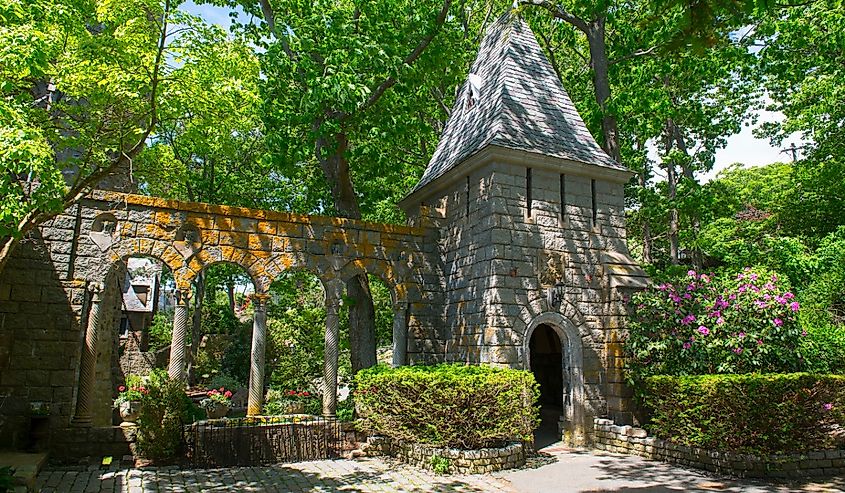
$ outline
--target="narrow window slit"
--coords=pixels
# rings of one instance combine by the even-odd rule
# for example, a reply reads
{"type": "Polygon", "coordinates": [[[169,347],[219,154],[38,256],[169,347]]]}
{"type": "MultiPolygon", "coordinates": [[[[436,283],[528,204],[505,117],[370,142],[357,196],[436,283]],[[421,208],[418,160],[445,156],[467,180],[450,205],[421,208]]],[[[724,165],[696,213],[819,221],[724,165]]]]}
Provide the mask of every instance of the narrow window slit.
{"type": "Polygon", "coordinates": [[[526,199],[527,213],[527,217],[531,217],[532,215],[533,202],[532,191],[532,168],[527,168],[526,179],[526,199]]]}
{"type": "Polygon", "coordinates": [[[560,214],[561,220],[566,220],[566,194],[565,196],[566,188],[566,174],[560,174],[560,181],[559,185],[560,197],[560,214]]]}
{"type": "Polygon", "coordinates": [[[592,226],[595,227],[597,223],[597,210],[596,187],[596,182],[593,178],[591,181],[591,196],[592,222],[592,226]]]}
{"type": "Polygon", "coordinates": [[[470,178],[468,175],[466,178],[466,188],[465,192],[466,212],[467,217],[469,216],[470,212],[470,178]]]}

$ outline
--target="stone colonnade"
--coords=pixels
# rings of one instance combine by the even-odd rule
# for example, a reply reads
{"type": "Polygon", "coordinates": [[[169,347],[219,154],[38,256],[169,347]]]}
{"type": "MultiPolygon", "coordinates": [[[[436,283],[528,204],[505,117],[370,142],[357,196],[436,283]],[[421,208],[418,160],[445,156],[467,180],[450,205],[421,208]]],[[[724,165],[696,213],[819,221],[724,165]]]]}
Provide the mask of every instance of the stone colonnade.
{"type": "Polygon", "coordinates": [[[435,262],[425,253],[431,232],[428,228],[387,225],[342,219],[289,214],[174,201],[108,192],[96,192],[88,204],[94,216],[88,235],[101,258],[99,272],[88,278],[87,318],[73,423],[90,427],[96,381],[97,340],[110,334],[101,321],[102,293],[107,276],[130,256],[145,256],[159,259],[171,270],[176,284],[174,315],[168,374],[171,379],[187,381],[187,337],[192,283],[208,265],[223,262],[241,266],[252,280],[256,292],[251,297],[254,309],[249,385],[248,415],[259,415],[263,407],[268,294],[271,282],[288,269],[304,269],[317,274],[324,288],[326,308],[323,413],[330,417],[336,413],[339,341],[338,311],[346,281],[356,275],[373,274],[382,279],[390,290],[394,306],[393,337],[394,348],[393,365],[403,365],[408,359],[409,306],[412,302],[423,307],[422,273],[435,262]]]}

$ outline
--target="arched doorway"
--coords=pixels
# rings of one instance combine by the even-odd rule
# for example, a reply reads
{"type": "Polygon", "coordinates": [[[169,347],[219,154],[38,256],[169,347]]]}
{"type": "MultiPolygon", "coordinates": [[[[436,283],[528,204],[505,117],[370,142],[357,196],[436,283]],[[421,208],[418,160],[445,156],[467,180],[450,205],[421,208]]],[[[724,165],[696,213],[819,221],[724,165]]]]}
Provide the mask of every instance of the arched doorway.
{"type": "Polygon", "coordinates": [[[561,438],[559,424],[563,414],[564,394],[564,360],[561,339],[552,327],[542,323],[534,329],[529,342],[530,362],[530,368],[540,386],[540,396],[539,400],[540,408],[541,424],[535,435],[535,446],[539,449],[557,441],[561,438]]]}

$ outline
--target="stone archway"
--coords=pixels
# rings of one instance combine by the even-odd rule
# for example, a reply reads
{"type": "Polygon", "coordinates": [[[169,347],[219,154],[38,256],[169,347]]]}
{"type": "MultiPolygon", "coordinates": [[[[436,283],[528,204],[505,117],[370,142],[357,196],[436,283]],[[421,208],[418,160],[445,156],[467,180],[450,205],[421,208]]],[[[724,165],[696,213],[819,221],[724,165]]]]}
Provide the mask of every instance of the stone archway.
{"type": "Polygon", "coordinates": [[[523,342],[524,368],[533,372],[541,385],[541,411],[545,420],[558,415],[558,438],[562,438],[567,445],[584,445],[588,423],[585,422],[585,399],[583,375],[583,363],[582,340],[577,327],[569,319],[558,313],[548,312],[535,317],[527,328],[523,342]]]}

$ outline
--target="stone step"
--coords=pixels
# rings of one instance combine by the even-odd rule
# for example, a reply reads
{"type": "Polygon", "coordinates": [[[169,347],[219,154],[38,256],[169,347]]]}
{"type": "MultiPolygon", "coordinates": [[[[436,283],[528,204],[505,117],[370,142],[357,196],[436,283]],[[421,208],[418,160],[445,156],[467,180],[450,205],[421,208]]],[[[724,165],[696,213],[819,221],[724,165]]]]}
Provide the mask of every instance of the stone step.
{"type": "Polygon", "coordinates": [[[0,467],[10,467],[14,469],[14,477],[17,485],[13,491],[16,493],[21,493],[28,492],[33,493],[37,491],[36,486],[36,477],[46,462],[47,458],[47,453],[27,453],[8,451],[0,451],[0,467]]]}

